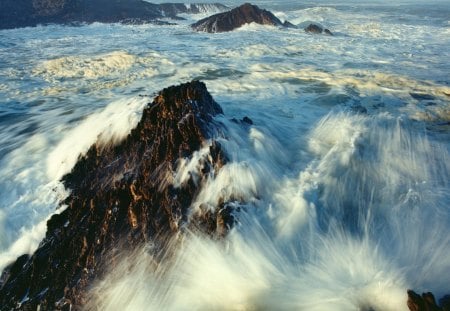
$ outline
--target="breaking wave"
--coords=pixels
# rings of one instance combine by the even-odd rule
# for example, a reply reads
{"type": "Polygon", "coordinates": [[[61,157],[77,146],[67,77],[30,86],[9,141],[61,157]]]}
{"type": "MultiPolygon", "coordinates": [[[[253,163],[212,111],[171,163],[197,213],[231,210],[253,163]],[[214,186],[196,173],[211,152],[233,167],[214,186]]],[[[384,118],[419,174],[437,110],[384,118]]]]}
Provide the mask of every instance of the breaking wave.
{"type": "MultiPolygon", "coordinates": [[[[373,117],[341,113],[326,116],[317,123],[307,136],[305,149],[285,149],[266,127],[253,126],[246,131],[229,122],[227,138],[221,142],[233,160],[221,169],[216,177],[204,184],[194,204],[217,208],[219,202],[234,200],[236,225],[222,242],[192,231],[186,231],[172,241],[168,253],[155,255],[151,245],[119,258],[120,263],[92,288],[86,310],[103,309],[137,310],[141,308],[179,310],[187,306],[201,310],[292,310],[296,309],[321,310],[407,310],[405,302],[405,288],[429,289],[442,296],[450,279],[446,277],[450,262],[441,259],[450,257],[450,241],[448,227],[450,216],[447,206],[450,198],[447,192],[450,170],[449,157],[444,147],[429,140],[424,133],[418,132],[407,121],[384,115],[373,117]],[[303,157],[307,165],[288,164],[294,153],[306,152],[303,157]]],[[[179,169],[186,170],[189,165],[181,165],[179,169]]]]}
{"type": "MultiPolygon", "coordinates": [[[[184,228],[163,255],[150,243],[130,253],[113,254],[116,265],[90,289],[86,310],[194,309],[205,310],[406,310],[406,288],[434,292],[437,297],[448,293],[450,262],[450,198],[449,193],[450,167],[449,150],[450,92],[448,74],[449,24],[443,8],[437,17],[419,13],[405,14],[403,7],[367,7],[332,5],[311,8],[290,2],[294,9],[284,10],[286,3],[263,2],[277,7],[277,16],[297,24],[317,22],[330,29],[336,36],[307,35],[303,30],[248,25],[234,32],[219,34],[195,33],[188,27],[191,22],[219,9],[213,5],[198,6],[199,14],[182,15],[187,19],[175,25],[112,25],[96,24],[73,27],[51,26],[0,31],[0,95],[4,102],[0,108],[0,270],[20,255],[34,251],[44,235],[47,217],[64,209],[59,203],[68,195],[59,180],[93,144],[118,143],[135,126],[152,93],[166,86],[201,78],[230,119],[252,118],[253,125],[237,124],[224,117],[215,118],[226,130],[217,138],[230,160],[216,175],[204,180],[191,208],[193,215],[218,209],[222,201],[230,201],[236,223],[227,237],[218,240],[184,228]]],[[[208,147],[197,151],[192,158],[179,160],[177,169],[167,182],[179,187],[198,170],[198,163],[208,156],[208,147]]]]}

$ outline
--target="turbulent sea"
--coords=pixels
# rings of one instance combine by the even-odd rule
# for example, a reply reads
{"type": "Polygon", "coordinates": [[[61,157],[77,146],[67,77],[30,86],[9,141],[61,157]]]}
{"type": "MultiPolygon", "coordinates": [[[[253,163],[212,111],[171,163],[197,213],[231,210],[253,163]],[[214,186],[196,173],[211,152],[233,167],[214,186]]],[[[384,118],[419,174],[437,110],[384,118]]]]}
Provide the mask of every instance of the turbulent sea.
{"type": "MultiPolygon", "coordinates": [[[[212,13],[189,15],[175,25],[144,25],[96,24],[73,27],[55,25],[0,31],[0,270],[22,253],[32,253],[44,236],[48,217],[64,208],[57,203],[68,194],[59,179],[72,168],[78,159],[96,140],[119,142],[139,121],[143,107],[162,88],[196,79],[202,80],[226,114],[217,119],[228,127],[225,135],[219,139],[231,161],[223,167],[217,177],[204,185],[194,203],[216,206],[218,198],[241,198],[246,205],[237,216],[237,224],[223,241],[214,241],[189,232],[184,242],[173,247],[174,257],[165,264],[156,266],[144,249],[128,256],[92,288],[87,309],[128,310],[406,310],[406,289],[433,291],[438,298],[450,292],[450,4],[444,3],[394,2],[314,2],[278,1],[255,1],[258,6],[271,10],[282,20],[305,26],[312,21],[329,28],[335,36],[306,34],[302,29],[286,29],[251,24],[229,33],[212,34],[192,32],[189,24],[212,13]],[[229,119],[252,118],[253,125],[244,130],[229,119]]],[[[192,173],[196,164],[181,162],[176,176],[192,173]]]]}

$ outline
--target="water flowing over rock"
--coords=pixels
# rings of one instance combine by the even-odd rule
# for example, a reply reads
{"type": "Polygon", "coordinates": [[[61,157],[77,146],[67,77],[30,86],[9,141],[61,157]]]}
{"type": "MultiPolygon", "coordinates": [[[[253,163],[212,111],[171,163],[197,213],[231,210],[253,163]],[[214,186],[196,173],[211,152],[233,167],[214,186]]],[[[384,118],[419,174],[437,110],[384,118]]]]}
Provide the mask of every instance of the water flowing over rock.
{"type": "Polygon", "coordinates": [[[210,33],[231,31],[244,25],[244,24],[257,23],[262,25],[285,26],[274,14],[249,3],[246,3],[227,12],[216,14],[201,20],[191,25],[194,30],[208,32],[210,33]]]}
{"type": "Polygon", "coordinates": [[[93,145],[87,153],[63,179],[65,186],[71,189],[71,193],[63,203],[68,206],[61,214],[53,215],[47,223],[47,232],[37,251],[31,255],[23,255],[5,270],[0,280],[0,303],[2,310],[19,308],[36,310],[39,306],[40,310],[67,309],[77,309],[85,303],[83,296],[88,285],[102,274],[101,264],[114,265],[114,249],[133,249],[149,241],[159,249],[163,248],[166,241],[180,231],[180,227],[191,224],[195,228],[213,235],[223,235],[225,230],[231,226],[232,217],[223,211],[211,212],[189,222],[188,214],[192,202],[203,183],[217,172],[226,161],[220,145],[212,139],[221,128],[213,119],[214,115],[222,114],[222,109],[213,99],[202,82],[195,81],[162,90],[144,110],[141,120],[124,141],[117,145],[93,145]],[[208,148],[208,155],[198,161],[199,171],[197,175],[191,174],[181,182],[174,182],[177,165],[180,159],[190,159],[195,152],[202,148],[208,148]]]}
{"type": "Polygon", "coordinates": [[[192,3],[188,4],[180,3],[161,3],[160,6],[164,16],[175,16],[179,14],[186,13],[190,14],[207,13],[217,13],[225,11],[229,9],[228,7],[222,4],[218,3],[192,3]]]}

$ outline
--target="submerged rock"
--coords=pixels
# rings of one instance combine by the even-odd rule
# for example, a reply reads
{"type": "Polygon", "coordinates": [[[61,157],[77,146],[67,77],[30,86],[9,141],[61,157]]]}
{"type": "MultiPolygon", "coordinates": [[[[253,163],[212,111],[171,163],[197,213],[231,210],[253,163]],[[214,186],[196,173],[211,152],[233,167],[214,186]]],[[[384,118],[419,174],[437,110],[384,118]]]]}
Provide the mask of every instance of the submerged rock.
{"type": "Polygon", "coordinates": [[[197,31],[202,31],[211,33],[231,31],[246,24],[253,23],[257,23],[262,25],[285,26],[274,14],[249,3],[246,3],[227,12],[216,14],[201,20],[191,25],[192,28],[197,31]]]}
{"type": "Polygon", "coordinates": [[[46,236],[34,254],[21,256],[5,270],[0,281],[0,305],[7,310],[16,308],[48,310],[70,308],[77,309],[84,304],[85,291],[91,282],[102,275],[102,264],[114,265],[114,249],[131,249],[150,241],[157,250],[164,249],[165,241],[178,233],[181,226],[191,226],[213,235],[223,236],[232,224],[233,218],[229,209],[223,208],[216,212],[210,210],[205,214],[188,219],[190,207],[202,184],[217,172],[226,161],[220,145],[212,139],[220,128],[213,120],[214,115],[222,114],[222,109],[213,99],[202,82],[195,81],[162,90],[144,110],[141,120],[123,142],[114,146],[93,145],[77,163],[70,173],[63,177],[64,186],[71,189],[71,194],[63,203],[68,207],[62,213],[51,217],[47,224],[46,236]],[[196,150],[208,148],[208,156],[199,160],[199,172],[190,174],[184,181],[175,182],[175,172],[180,159],[190,159],[196,150]]]}
{"type": "Polygon", "coordinates": [[[324,29],[320,26],[316,24],[309,24],[305,29],[304,27],[305,32],[315,34],[321,34],[323,33],[329,35],[333,35],[329,29],[324,29]]]}
{"type": "Polygon", "coordinates": [[[333,35],[333,33],[328,29],[324,29],[324,33],[327,35],[333,35]]]}
{"type": "Polygon", "coordinates": [[[237,124],[240,124],[253,125],[253,121],[248,117],[246,116],[241,120],[239,120],[235,118],[232,118],[231,121],[237,124]]]}
{"type": "Polygon", "coordinates": [[[244,122],[250,125],[253,125],[253,121],[248,117],[246,116],[241,120],[244,122]]]}
{"type": "Polygon", "coordinates": [[[410,93],[410,96],[415,99],[418,100],[433,100],[436,98],[433,95],[424,93],[410,93]]]}

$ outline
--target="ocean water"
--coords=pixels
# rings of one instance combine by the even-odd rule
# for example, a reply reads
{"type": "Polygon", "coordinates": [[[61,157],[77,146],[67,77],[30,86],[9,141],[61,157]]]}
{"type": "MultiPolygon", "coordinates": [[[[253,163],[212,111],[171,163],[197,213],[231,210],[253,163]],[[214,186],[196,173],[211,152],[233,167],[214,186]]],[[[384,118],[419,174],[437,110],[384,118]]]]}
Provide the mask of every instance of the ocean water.
{"type": "MultiPolygon", "coordinates": [[[[297,2],[281,1],[254,1],[262,7],[272,10],[279,18],[302,26],[314,21],[330,29],[336,36],[309,35],[300,29],[284,29],[250,24],[230,33],[210,34],[193,32],[187,25],[210,14],[188,15],[175,26],[99,24],[70,27],[54,25],[0,31],[0,270],[22,253],[33,253],[45,233],[45,220],[65,207],[58,204],[68,193],[58,180],[73,167],[76,161],[95,141],[118,142],[138,123],[144,105],[162,88],[194,79],[203,80],[226,114],[216,119],[227,129],[219,140],[231,160],[214,179],[207,180],[192,207],[193,213],[201,213],[200,205],[216,209],[220,200],[235,200],[237,225],[223,241],[216,241],[189,231],[173,244],[174,256],[157,266],[146,248],[123,256],[122,263],[93,286],[86,310],[119,310],[279,310],[406,310],[406,288],[434,292],[437,297],[450,293],[450,67],[450,5],[443,0],[427,4],[416,1],[360,3],[355,1],[297,2]],[[249,116],[254,124],[244,129],[229,120],[249,116]]],[[[198,158],[206,155],[202,149],[189,163],[183,161],[175,174],[180,185],[187,174],[194,174],[198,158]]]]}

